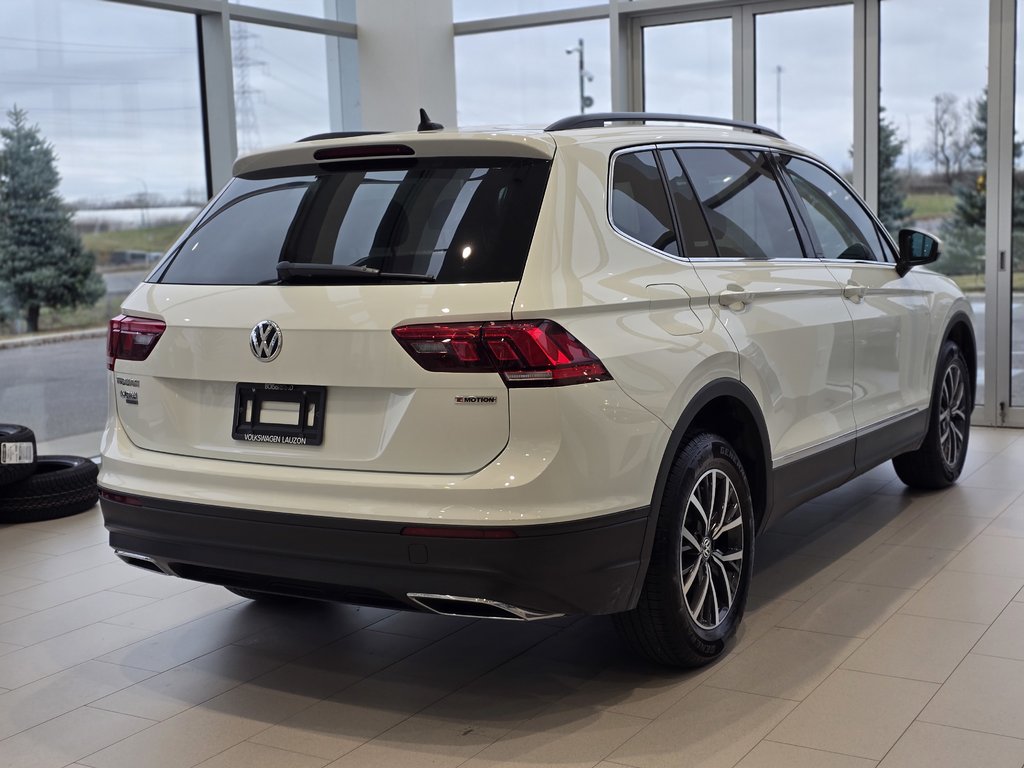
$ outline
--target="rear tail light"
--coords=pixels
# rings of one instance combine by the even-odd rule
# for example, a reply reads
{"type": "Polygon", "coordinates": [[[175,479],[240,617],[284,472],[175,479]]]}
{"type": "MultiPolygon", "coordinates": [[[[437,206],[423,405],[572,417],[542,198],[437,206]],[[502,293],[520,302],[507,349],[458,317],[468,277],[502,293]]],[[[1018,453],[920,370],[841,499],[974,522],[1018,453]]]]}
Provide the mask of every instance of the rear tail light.
{"type": "Polygon", "coordinates": [[[612,379],[611,375],[595,355],[560,325],[549,319],[495,323],[468,323],[433,325],[410,325],[393,328],[393,334],[406,351],[426,370],[440,372],[498,372],[509,387],[560,386],[612,379]]]}
{"type": "Polygon", "coordinates": [[[113,370],[115,362],[119,360],[141,361],[146,359],[166,328],[164,321],[120,315],[110,320],[107,343],[107,370],[113,370]]]}

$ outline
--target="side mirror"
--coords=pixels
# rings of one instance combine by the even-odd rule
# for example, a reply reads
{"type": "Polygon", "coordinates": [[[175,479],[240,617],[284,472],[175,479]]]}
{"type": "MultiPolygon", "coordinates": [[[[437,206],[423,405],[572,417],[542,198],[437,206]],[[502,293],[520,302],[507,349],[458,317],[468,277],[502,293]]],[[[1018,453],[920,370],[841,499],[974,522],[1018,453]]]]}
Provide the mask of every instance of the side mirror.
{"type": "Polygon", "coordinates": [[[898,234],[899,251],[896,266],[897,273],[902,277],[914,266],[935,262],[939,258],[941,251],[941,241],[929,234],[915,229],[901,229],[898,234]]]}

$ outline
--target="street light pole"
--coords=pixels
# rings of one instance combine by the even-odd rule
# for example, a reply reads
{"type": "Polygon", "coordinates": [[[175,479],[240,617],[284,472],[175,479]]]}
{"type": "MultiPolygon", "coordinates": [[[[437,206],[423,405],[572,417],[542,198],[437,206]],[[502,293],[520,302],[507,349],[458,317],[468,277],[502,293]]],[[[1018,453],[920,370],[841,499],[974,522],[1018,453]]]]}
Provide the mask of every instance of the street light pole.
{"type": "Polygon", "coordinates": [[[783,67],[780,65],[776,65],[776,91],[777,123],[776,130],[781,133],[782,127],[782,79],[783,67]]]}
{"type": "Polygon", "coordinates": [[[593,81],[593,77],[585,68],[584,40],[579,38],[577,47],[566,49],[566,54],[570,55],[574,53],[578,54],[578,71],[580,114],[585,114],[585,109],[593,105],[593,99],[585,94],[585,81],[593,81]]]}

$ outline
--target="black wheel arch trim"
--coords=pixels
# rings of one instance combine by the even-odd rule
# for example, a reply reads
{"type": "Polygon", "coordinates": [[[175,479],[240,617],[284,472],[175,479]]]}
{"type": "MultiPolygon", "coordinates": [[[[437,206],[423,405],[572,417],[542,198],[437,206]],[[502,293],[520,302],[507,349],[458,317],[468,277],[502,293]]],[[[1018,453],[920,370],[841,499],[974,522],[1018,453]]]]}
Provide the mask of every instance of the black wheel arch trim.
{"type": "MultiPolygon", "coordinates": [[[[753,393],[741,382],[735,379],[718,379],[704,385],[688,403],[672,431],[661,461],[652,498],[640,565],[630,599],[630,605],[636,605],[645,580],[650,561],[661,506],[670,470],[684,440],[701,411],[713,401],[720,398],[731,398],[740,402],[751,416],[761,444],[761,481],[763,486],[760,490],[765,508],[756,525],[755,535],[763,529],[764,523],[772,517],[771,512],[773,501],[773,479],[767,427],[761,410],[753,393]]],[[[748,485],[754,486],[752,479],[748,478],[748,485]]]]}
{"type": "Polygon", "coordinates": [[[933,385],[932,392],[934,393],[939,374],[939,363],[942,347],[946,341],[954,341],[954,330],[959,326],[965,328],[970,340],[971,349],[963,349],[961,344],[961,350],[970,371],[970,385],[971,403],[972,409],[976,403],[977,369],[977,342],[972,320],[964,310],[960,309],[954,312],[947,322],[941,338],[933,379],[933,385]]]}

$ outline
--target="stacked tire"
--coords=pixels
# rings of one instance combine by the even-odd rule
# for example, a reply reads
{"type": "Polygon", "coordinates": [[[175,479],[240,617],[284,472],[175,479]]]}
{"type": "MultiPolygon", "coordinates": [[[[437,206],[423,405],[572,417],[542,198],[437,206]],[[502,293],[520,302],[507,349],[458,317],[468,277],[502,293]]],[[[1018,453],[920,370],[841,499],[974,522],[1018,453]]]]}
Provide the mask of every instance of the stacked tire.
{"type": "Polygon", "coordinates": [[[10,424],[0,424],[0,524],[41,521],[60,518],[86,511],[94,506],[98,501],[97,466],[89,459],[73,456],[37,456],[34,433],[26,427],[10,424]]]}

